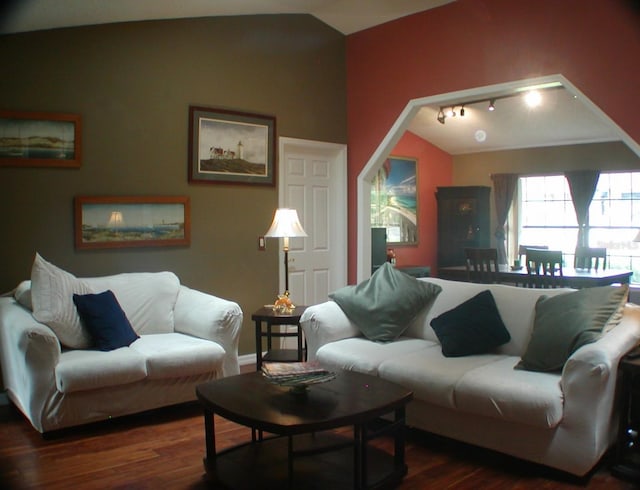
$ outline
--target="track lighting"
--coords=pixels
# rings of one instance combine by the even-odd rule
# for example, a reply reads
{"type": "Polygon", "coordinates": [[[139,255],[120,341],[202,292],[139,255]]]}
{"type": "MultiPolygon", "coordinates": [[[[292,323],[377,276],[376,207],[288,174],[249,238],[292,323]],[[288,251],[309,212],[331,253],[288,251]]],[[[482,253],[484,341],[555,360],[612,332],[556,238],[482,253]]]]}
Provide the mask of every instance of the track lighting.
{"type": "Polygon", "coordinates": [[[489,102],[488,111],[495,111],[495,104],[497,100],[502,99],[520,96],[526,94],[526,100],[530,107],[541,102],[541,95],[542,91],[565,88],[561,84],[555,83],[541,85],[534,87],[523,88],[515,89],[515,92],[503,95],[499,95],[488,98],[472,100],[468,100],[450,105],[440,106],[437,116],[438,123],[445,124],[446,117],[456,117],[455,107],[460,107],[459,114],[461,117],[465,116],[465,106],[470,105],[489,102]],[[535,93],[533,89],[537,90],[535,93]]]}

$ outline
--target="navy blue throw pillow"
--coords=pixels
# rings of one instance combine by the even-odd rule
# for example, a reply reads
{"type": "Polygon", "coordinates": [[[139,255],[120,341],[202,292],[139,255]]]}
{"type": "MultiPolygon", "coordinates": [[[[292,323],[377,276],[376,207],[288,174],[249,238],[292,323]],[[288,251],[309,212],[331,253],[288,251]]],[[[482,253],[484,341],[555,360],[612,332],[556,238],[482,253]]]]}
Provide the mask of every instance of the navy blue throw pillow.
{"type": "Polygon", "coordinates": [[[112,291],[108,290],[98,294],[73,295],[73,301],[84,325],[90,333],[96,347],[101,351],[108,351],[127,346],[134,342],[139,337],[133,329],[130,323],[112,291]]]}
{"type": "Polygon", "coordinates": [[[485,290],[454,308],[433,319],[430,324],[434,330],[441,344],[443,355],[447,357],[457,357],[485,353],[509,341],[510,336],[499,314],[493,295],[489,290],[485,290]]]}

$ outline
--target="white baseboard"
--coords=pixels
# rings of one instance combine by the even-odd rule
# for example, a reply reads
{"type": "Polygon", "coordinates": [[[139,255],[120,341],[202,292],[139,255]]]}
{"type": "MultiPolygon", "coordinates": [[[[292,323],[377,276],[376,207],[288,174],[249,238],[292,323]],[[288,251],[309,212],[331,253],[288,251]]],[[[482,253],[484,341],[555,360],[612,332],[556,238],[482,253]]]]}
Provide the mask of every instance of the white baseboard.
{"type": "Polygon", "coordinates": [[[239,365],[242,366],[253,364],[256,364],[256,354],[255,353],[251,354],[239,355],[239,365]]]}

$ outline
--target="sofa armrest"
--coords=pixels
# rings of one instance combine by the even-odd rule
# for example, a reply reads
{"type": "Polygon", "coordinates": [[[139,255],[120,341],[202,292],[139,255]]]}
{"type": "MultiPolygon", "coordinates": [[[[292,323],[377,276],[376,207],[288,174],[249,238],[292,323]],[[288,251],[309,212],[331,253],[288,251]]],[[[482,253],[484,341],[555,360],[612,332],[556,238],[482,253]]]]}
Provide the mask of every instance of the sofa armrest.
{"type": "Polygon", "coordinates": [[[42,432],[41,417],[48,400],[56,390],[55,379],[55,370],[61,354],[61,346],[57,337],[49,327],[36,321],[30,311],[20,305],[12,298],[0,298],[0,356],[4,386],[13,402],[28,416],[36,428],[42,432]]]}
{"type": "Polygon", "coordinates": [[[227,300],[181,285],[174,311],[175,331],[216,342],[222,346],[226,353],[223,365],[223,376],[239,374],[238,347],[239,335],[243,319],[243,312],[237,303],[227,300]]]}
{"type": "Polygon", "coordinates": [[[356,325],[350,321],[341,308],[334,301],[327,301],[327,302],[308,307],[301,317],[300,324],[305,336],[307,343],[307,359],[311,361],[315,360],[318,349],[325,344],[346,338],[361,336],[362,334],[356,325]]]}
{"type": "Polygon", "coordinates": [[[594,435],[595,437],[608,439],[613,435],[608,433],[615,424],[610,424],[609,420],[616,415],[614,411],[619,360],[640,341],[640,307],[633,304],[626,304],[622,319],[618,325],[595,342],[586,345],[578,349],[566,362],[562,374],[561,383],[565,404],[563,420],[575,426],[592,427],[591,431],[582,431],[594,435]]]}

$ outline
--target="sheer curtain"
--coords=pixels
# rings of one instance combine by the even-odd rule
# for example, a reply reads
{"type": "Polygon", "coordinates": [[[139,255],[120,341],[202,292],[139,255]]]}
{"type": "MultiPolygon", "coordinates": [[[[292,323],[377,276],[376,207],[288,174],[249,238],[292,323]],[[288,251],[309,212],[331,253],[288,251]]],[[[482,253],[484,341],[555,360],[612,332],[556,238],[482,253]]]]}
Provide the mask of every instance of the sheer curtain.
{"type": "Polygon", "coordinates": [[[497,218],[497,226],[494,234],[496,238],[499,264],[507,264],[506,239],[506,232],[505,228],[509,212],[518,180],[518,174],[494,174],[490,176],[493,182],[494,192],[494,200],[497,218]]]}
{"type": "Polygon", "coordinates": [[[588,246],[588,212],[599,179],[600,171],[596,170],[582,170],[578,171],[568,171],[564,173],[569,186],[578,224],[578,236],[576,246],[588,246]]]}

